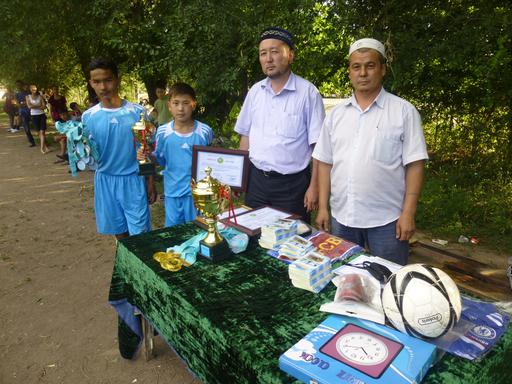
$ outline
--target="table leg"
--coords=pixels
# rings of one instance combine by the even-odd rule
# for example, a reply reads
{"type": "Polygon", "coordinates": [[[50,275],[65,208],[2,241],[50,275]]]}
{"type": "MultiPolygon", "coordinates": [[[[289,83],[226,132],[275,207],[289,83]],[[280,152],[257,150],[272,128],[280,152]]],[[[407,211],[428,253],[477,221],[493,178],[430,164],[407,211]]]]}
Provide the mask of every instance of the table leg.
{"type": "Polygon", "coordinates": [[[153,326],[141,315],[141,319],[142,327],[144,342],[144,352],[146,361],[151,360],[154,356],[154,341],[153,343],[154,330],[153,326]]]}
{"type": "Polygon", "coordinates": [[[138,309],[134,310],[134,315],[139,316],[141,320],[142,332],[143,339],[144,345],[144,352],[146,361],[151,360],[154,356],[154,344],[153,340],[154,332],[154,327],[149,323],[138,309]]]}

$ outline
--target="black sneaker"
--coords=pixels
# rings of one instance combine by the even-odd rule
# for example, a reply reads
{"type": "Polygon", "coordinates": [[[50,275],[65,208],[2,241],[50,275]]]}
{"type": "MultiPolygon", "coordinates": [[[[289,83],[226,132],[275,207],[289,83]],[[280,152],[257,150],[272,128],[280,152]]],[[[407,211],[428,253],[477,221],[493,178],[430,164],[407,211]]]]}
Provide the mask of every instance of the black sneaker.
{"type": "Polygon", "coordinates": [[[34,147],[37,145],[34,143],[32,143],[28,146],[30,147],[34,147]]]}

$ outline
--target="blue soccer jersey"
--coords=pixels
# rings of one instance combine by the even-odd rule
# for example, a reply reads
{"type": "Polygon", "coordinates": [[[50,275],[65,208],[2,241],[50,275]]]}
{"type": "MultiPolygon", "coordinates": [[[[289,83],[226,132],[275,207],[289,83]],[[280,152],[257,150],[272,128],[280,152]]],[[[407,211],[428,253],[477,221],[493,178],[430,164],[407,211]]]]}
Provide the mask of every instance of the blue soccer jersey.
{"type": "Polygon", "coordinates": [[[159,127],[156,136],[156,144],[155,155],[159,163],[165,167],[164,172],[164,193],[166,197],[179,197],[186,196],[191,194],[190,186],[192,162],[192,147],[195,145],[210,145],[213,140],[213,131],[209,126],[196,120],[192,132],[188,134],[183,134],[179,133],[174,130],[174,120],[159,127]]]}
{"type": "Polygon", "coordinates": [[[122,106],[118,108],[112,109],[105,108],[98,104],[84,112],[82,116],[82,122],[88,127],[92,137],[96,143],[99,154],[98,165],[98,172],[113,175],[128,175],[138,172],[134,137],[131,129],[135,122],[139,121],[141,112],[146,112],[143,106],[123,100],[122,106]]]}
{"type": "Polygon", "coordinates": [[[144,178],[138,175],[138,163],[136,157],[135,142],[131,127],[140,119],[140,114],[146,111],[142,106],[123,100],[121,107],[113,109],[104,108],[99,104],[85,111],[82,116],[82,122],[88,127],[91,137],[95,142],[99,154],[98,163],[98,168],[95,175],[94,188],[95,209],[97,229],[99,233],[116,235],[126,233],[133,235],[151,230],[150,215],[144,178]]]}

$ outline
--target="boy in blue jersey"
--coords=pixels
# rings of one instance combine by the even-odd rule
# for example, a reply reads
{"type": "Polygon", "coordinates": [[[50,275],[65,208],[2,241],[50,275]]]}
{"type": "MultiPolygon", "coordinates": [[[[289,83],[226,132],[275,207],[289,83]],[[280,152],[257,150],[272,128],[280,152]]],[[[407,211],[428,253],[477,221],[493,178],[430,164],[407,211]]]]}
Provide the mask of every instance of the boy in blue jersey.
{"type": "Polygon", "coordinates": [[[139,120],[141,112],[145,112],[144,107],[121,99],[118,93],[120,81],[116,64],[108,59],[99,58],[92,61],[89,68],[90,78],[89,83],[98,96],[99,103],[84,112],[82,116],[82,121],[88,128],[93,139],[96,143],[99,155],[98,168],[95,174],[94,185],[94,201],[98,233],[115,235],[117,239],[151,230],[149,207],[156,197],[153,177],[147,179],[147,192],[144,178],[138,175],[138,165],[131,127],[139,120]]]}
{"type": "Polygon", "coordinates": [[[154,154],[158,162],[165,167],[164,172],[165,213],[166,212],[165,226],[172,226],[194,220],[197,214],[193,201],[190,186],[192,162],[192,146],[197,145],[211,145],[213,138],[213,131],[209,126],[194,119],[192,115],[197,105],[195,92],[192,87],[184,83],[176,83],[169,90],[169,108],[173,117],[170,122],[159,127],[156,136],[156,146],[154,154]]]}

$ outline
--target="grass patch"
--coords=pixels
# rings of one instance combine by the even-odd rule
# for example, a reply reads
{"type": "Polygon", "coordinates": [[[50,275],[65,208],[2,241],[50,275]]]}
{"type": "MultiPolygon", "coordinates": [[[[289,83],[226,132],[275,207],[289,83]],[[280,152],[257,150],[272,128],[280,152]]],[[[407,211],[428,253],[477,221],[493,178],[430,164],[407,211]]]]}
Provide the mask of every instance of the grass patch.
{"type": "MultiPolygon", "coordinates": [[[[165,225],[165,207],[163,201],[158,201],[150,207],[151,213],[151,218],[152,228],[155,229],[163,228],[165,225]]],[[[163,186],[163,176],[158,173],[164,168],[157,166],[157,173],[155,181],[156,188],[159,195],[163,194],[164,189],[163,186]]]]}
{"type": "Polygon", "coordinates": [[[499,168],[489,167],[480,158],[481,162],[479,166],[467,164],[445,164],[441,166],[435,164],[428,164],[426,172],[425,183],[417,213],[417,225],[419,229],[429,231],[434,235],[455,242],[461,234],[468,236],[477,236],[485,246],[512,254],[512,181],[508,178],[500,175],[499,168]]]}
{"type": "MultiPolygon", "coordinates": [[[[1,112],[0,115],[0,125],[4,126],[4,128],[9,129],[9,122],[8,115],[3,112],[1,112]]],[[[0,109],[1,111],[3,107],[3,103],[0,103],[0,109]]]]}

